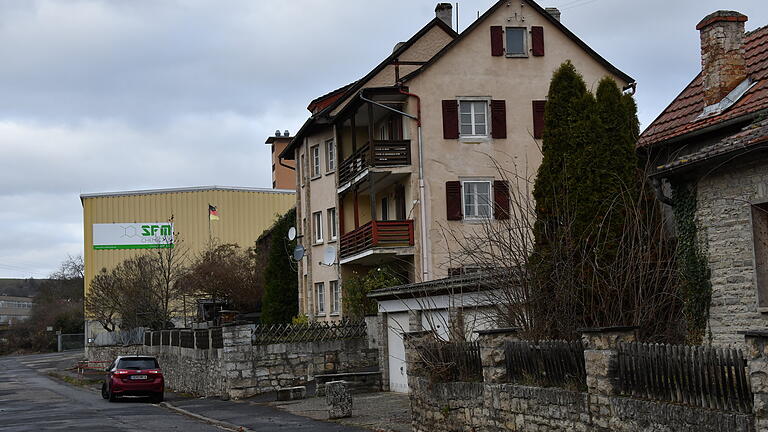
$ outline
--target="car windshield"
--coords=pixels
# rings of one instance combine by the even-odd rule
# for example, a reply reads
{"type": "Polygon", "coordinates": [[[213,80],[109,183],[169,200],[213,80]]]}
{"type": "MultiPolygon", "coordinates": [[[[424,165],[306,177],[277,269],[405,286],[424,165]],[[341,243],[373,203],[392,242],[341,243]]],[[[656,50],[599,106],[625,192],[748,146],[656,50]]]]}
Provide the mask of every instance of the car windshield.
{"type": "Polygon", "coordinates": [[[118,364],[118,369],[135,370],[150,369],[154,369],[158,368],[158,364],[155,358],[131,358],[129,359],[121,359],[118,364]]]}

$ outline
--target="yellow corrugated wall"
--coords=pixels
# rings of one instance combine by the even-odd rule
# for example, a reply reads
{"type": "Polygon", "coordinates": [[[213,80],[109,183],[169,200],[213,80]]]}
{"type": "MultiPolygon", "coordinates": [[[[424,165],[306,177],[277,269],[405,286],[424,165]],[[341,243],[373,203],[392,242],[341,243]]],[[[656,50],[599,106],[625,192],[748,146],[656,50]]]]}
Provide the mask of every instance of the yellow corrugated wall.
{"type": "Polygon", "coordinates": [[[219,243],[236,243],[245,248],[251,246],[262,233],[273,224],[277,217],[296,205],[295,193],[263,191],[215,190],[191,191],[83,198],[84,230],[84,247],[86,295],[90,281],[101,268],[110,269],[127,258],[148,252],[140,249],[116,250],[94,250],[92,243],[92,223],[122,223],[163,222],[174,216],[174,229],[191,255],[195,255],[208,245],[209,222],[208,203],[217,207],[220,220],[210,222],[212,237],[219,243]]]}

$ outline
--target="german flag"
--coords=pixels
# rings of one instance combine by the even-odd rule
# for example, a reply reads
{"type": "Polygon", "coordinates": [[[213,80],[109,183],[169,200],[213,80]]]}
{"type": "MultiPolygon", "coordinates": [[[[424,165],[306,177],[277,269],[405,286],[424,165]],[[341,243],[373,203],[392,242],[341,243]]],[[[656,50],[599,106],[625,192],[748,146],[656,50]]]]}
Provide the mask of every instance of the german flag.
{"type": "Polygon", "coordinates": [[[216,207],[212,205],[209,204],[209,220],[213,221],[218,220],[220,219],[218,215],[218,212],[216,207]]]}

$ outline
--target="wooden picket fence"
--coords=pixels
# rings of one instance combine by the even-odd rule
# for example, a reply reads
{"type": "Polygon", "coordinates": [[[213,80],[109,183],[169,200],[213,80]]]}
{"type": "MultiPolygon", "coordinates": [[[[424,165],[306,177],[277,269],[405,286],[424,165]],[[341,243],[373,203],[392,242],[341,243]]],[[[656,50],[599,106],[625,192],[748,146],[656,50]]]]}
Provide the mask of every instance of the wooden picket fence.
{"type": "Polygon", "coordinates": [[[753,399],[746,369],[747,365],[742,351],[731,348],[718,348],[698,346],[666,345],[638,343],[620,343],[619,348],[619,366],[618,375],[620,390],[623,395],[679,403],[713,409],[746,413],[752,413],[753,399]]]}
{"type": "Polygon", "coordinates": [[[574,387],[581,390],[586,389],[586,372],[584,356],[584,348],[581,341],[551,340],[553,341],[508,341],[505,345],[506,367],[509,381],[521,384],[564,387],[574,387]]]}
{"type": "Polygon", "coordinates": [[[355,338],[366,337],[366,325],[364,321],[355,321],[345,320],[338,322],[319,322],[304,324],[290,324],[256,325],[252,333],[252,341],[253,345],[260,345],[278,343],[312,342],[355,338]]]}
{"type": "Polygon", "coordinates": [[[478,342],[453,342],[434,341],[425,343],[418,348],[419,354],[429,376],[434,382],[450,382],[457,381],[461,382],[482,381],[482,368],[480,352],[480,346],[478,342]]]}

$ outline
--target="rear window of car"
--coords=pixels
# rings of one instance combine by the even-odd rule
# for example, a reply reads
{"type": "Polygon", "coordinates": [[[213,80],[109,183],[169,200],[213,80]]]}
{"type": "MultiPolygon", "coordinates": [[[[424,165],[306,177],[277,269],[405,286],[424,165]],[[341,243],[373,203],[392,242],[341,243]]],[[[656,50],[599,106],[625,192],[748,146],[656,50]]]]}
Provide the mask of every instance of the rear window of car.
{"type": "Polygon", "coordinates": [[[159,367],[156,359],[152,358],[132,358],[128,359],[121,359],[118,364],[118,369],[136,370],[149,369],[155,369],[159,367]]]}

